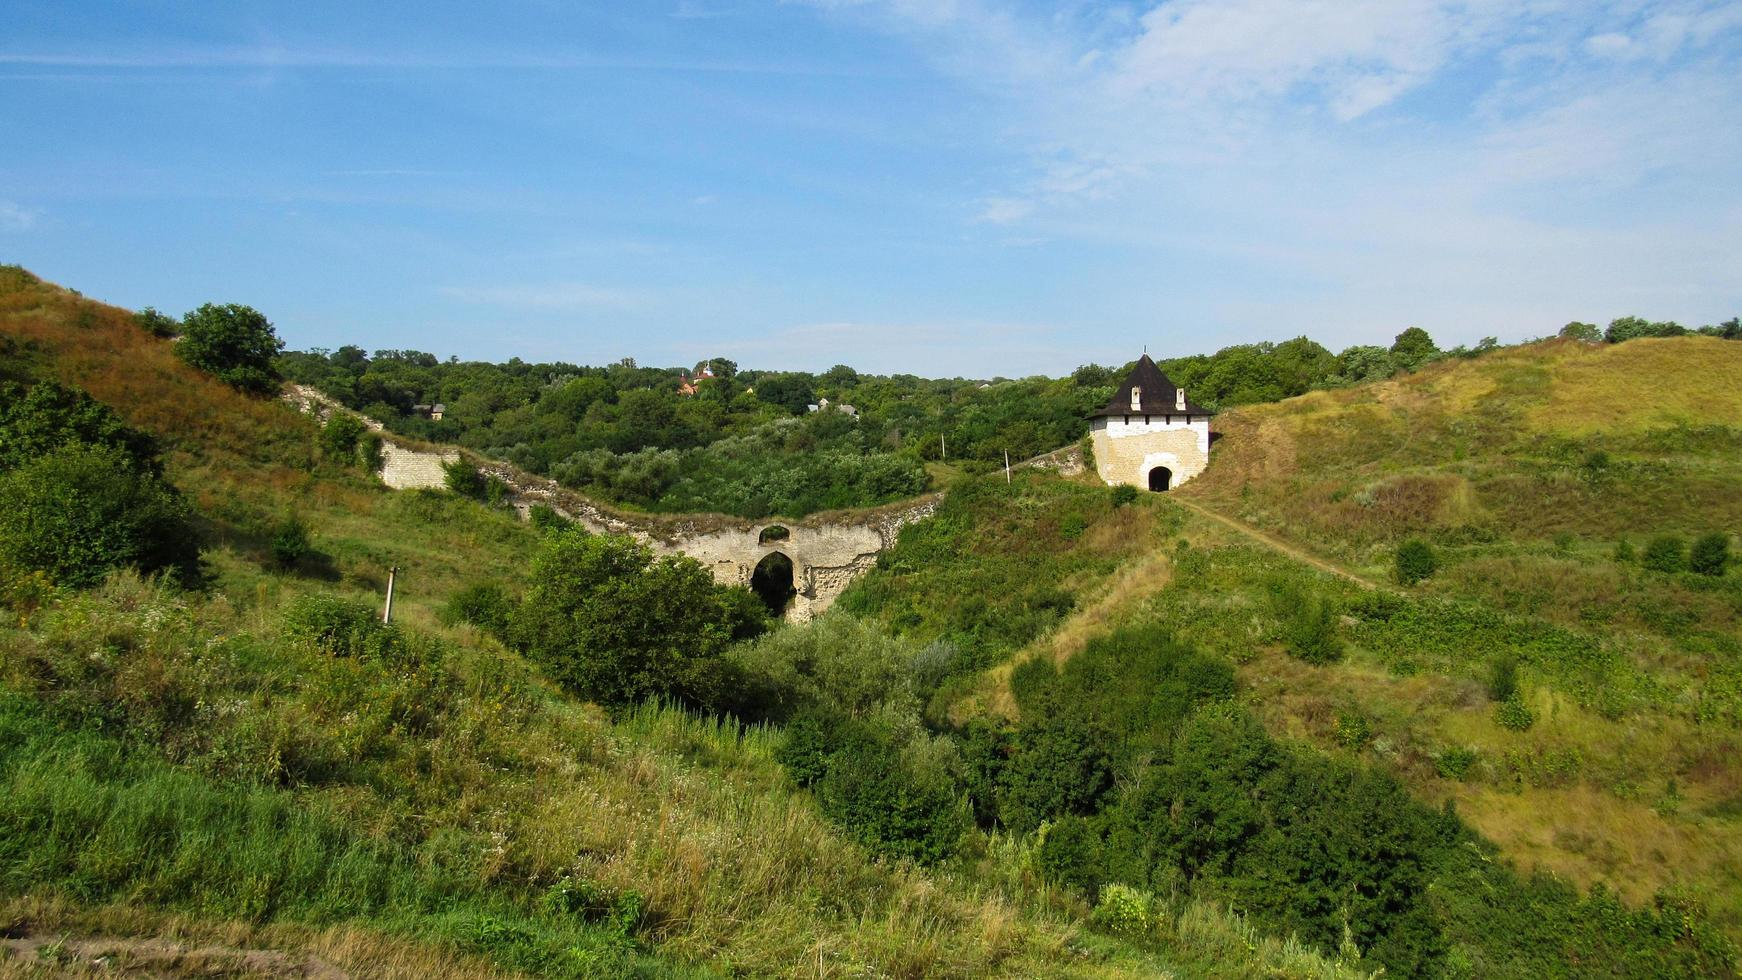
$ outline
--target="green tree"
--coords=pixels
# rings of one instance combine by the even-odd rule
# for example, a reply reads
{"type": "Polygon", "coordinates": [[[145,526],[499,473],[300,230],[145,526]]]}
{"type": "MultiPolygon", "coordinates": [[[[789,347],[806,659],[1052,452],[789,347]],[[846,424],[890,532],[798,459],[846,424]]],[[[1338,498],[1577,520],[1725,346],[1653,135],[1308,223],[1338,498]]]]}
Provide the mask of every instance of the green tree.
{"type": "Polygon", "coordinates": [[[0,384],[0,470],[11,469],[72,443],[113,448],[124,454],[130,466],[153,473],[160,471],[156,445],[150,437],[125,425],[113,411],[81,391],[46,380],[27,388],[14,384],[0,384]]]}
{"type": "Polygon", "coordinates": [[[287,569],[296,566],[309,551],[311,544],[309,528],[299,516],[292,514],[286,516],[275,529],[271,544],[271,550],[275,560],[281,567],[287,569]]]}
{"type": "Polygon", "coordinates": [[[134,315],[135,323],[142,329],[159,338],[169,338],[180,332],[180,324],[173,318],[158,311],[151,307],[145,307],[134,315]]]}
{"type": "Polygon", "coordinates": [[[1687,566],[1687,549],[1685,541],[1677,535],[1664,535],[1653,539],[1646,547],[1641,557],[1641,562],[1645,568],[1658,572],[1671,573],[1683,571],[1687,566]]]}
{"type": "Polygon", "coordinates": [[[722,656],[728,644],[753,637],[768,628],[762,605],[747,589],[719,585],[702,565],[689,557],[654,557],[647,548],[625,537],[563,534],[549,536],[533,567],[533,586],[514,614],[510,628],[511,639],[559,683],[580,696],[616,709],[653,697],[670,697],[701,708],[717,707],[732,691],[732,672],[722,656]]]}
{"type": "Polygon", "coordinates": [[[812,378],[809,374],[795,373],[767,375],[756,382],[755,389],[757,399],[767,404],[779,406],[790,414],[801,415],[805,413],[808,404],[813,403],[816,397],[812,378]]]}
{"type": "Polygon", "coordinates": [[[1438,355],[1440,351],[1427,331],[1419,327],[1409,327],[1396,337],[1390,351],[1395,363],[1405,370],[1415,370],[1438,355]]]}
{"type": "Polygon", "coordinates": [[[1389,351],[1382,347],[1370,345],[1357,345],[1346,349],[1337,356],[1337,377],[1342,383],[1351,384],[1388,377],[1397,370],[1397,362],[1389,351]]]}
{"type": "Polygon", "coordinates": [[[1432,576],[1438,569],[1438,557],[1431,545],[1419,539],[1408,539],[1395,551],[1393,572],[1396,582],[1406,586],[1412,586],[1432,576]]]}
{"type": "Polygon", "coordinates": [[[74,443],[0,475],[0,565],[47,573],[56,582],[78,586],[94,583],[113,567],[132,566],[146,573],[170,571],[187,579],[197,571],[198,547],[191,509],[174,489],[136,463],[123,449],[74,443]]]}
{"type": "Polygon", "coordinates": [[[998,787],[998,813],[1004,826],[1022,833],[1034,829],[1040,822],[1062,814],[1088,814],[1113,784],[1112,764],[1107,749],[1109,734],[1072,714],[1022,728],[1017,737],[1014,753],[1001,772],[998,787]]]}
{"type": "Polygon", "coordinates": [[[1716,577],[1725,574],[1730,554],[1730,542],[1728,534],[1721,532],[1713,532],[1702,536],[1694,542],[1690,553],[1689,566],[1692,571],[1703,575],[1716,577]]]}
{"type": "Polygon", "coordinates": [[[849,834],[876,852],[933,864],[953,854],[970,824],[969,812],[954,782],[938,760],[871,733],[864,725],[859,732],[851,735],[828,758],[826,771],[816,785],[818,804],[824,815],[845,827],[849,834]]]}
{"type": "Polygon", "coordinates": [[[206,304],[183,316],[182,336],[175,346],[176,355],[192,366],[208,373],[243,391],[259,394],[269,394],[275,391],[280,378],[273,361],[284,346],[265,316],[250,307],[234,304],[206,304]]]}
{"type": "Polygon", "coordinates": [[[334,410],[320,434],[319,442],[324,454],[333,461],[348,464],[358,462],[360,442],[367,431],[366,425],[349,413],[334,410]]]}
{"type": "Polygon", "coordinates": [[[1604,339],[1610,343],[1618,343],[1642,337],[1666,337],[1679,336],[1687,333],[1686,328],[1672,321],[1651,322],[1636,316],[1624,316],[1611,321],[1604,333],[1604,339]]]}
{"type": "Polygon", "coordinates": [[[1594,324],[1575,321],[1566,324],[1559,332],[1558,336],[1564,339],[1568,339],[1591,343],[1600,342],[1603,338],[1602,331],[1594,324]]]}

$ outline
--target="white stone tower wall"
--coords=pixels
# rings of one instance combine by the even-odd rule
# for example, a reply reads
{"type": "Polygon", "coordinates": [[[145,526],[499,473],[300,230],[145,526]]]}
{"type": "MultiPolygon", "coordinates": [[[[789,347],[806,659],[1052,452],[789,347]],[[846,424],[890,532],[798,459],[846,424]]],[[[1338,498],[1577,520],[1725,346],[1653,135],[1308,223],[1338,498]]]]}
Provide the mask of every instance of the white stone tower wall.
{"type": "Polygon", "coordinates": [[[1149,473],[1155,466],[1166,466],[1172,473],[1170,487],[1177,487],[1202,472],[1209,460],[1210,426],[1208,417],[1198,416],[1188,423],[1181,417],[1169,422],[1166,416],[1150,416],[1147,422],[1140,416],[1114,416],[1095,419],[1090,430],[1097,473],[1108,485],[1127,484],[1147,490],[1149,473]]]}

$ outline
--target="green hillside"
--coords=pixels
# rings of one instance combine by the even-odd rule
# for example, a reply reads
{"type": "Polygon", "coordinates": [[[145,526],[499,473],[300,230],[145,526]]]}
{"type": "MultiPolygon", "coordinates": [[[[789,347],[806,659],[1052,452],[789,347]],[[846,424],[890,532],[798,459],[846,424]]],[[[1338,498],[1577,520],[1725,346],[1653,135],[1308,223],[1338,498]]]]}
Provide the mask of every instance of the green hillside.
{"type": "Polygon", "coordinates": [[[0,916],[0,976],[94,971],[99,949],[182,976],[223,968],[278,976],[317,967],[357,976],[889,975],[954,976],[1344,975],[1341,968],[1288,940],[1266,936],[1219,906],[1182,901],[1164,939],[1132,943],[1091,928],[1081,899],[1037,886],[1024,842],[983,835],[941,864],[886,858],[825,818],[778,760],[782,731],[655,705],[610,714],[568,696],[514,651],[444,612],[462,588],[485,582],[519,594],[549,537],[505,512],[444,493],[386,491],[347,454],[329,454],[314,423],[279,403],[244,396],[186,366],[129,315],[9,268],[0,271],[0,375],[16,383],[50,380],[87,392],[161,449],[164,478],[194,505],[204,576],[187,588],[122,571],[81,590],[10,568],[0,594],[0,916]],[[274,557],[274,537],[292,516],[310,530],[310,550],[288,567],[274,557]],[[388,566],[400,569],[394,630],[350,615],[378,604],[388,566]],[[163,966],[165,936],[204,949],[163,966]]]}
{"type": "MultiPolygon", "coordinates": [[[[1257,434],[1295,431],[1271,419],[1412,390],[1411,412],[1448,412],[1463,388],[1445,378],[1503,377],[1524,362],[1551,378],[1512,413],[1605,453],[1615,484],[1655,480],[1664,493],[1699,493],[1733,464],[1725,429],[1692,428],[1660,462],[1616,432],[1583,430],[1581,359],[1660,357],[1731,357],[1720,341],[1637,341],[1602,350],[1557,345],[1500,352],[1395,381],[1226,413],[1212,467],[1183,497],[1124,500],[1093,481],[1034,473],[954,484],[935,518],[911,527],[826,618],[732,643],[734,605],[681,561],[636,572],[634,548],[441,492],[390,492],[308,418],[193,371],[127,313],[0,268],[0,382],[58,382],[101,403],[71,412],[86,441],[150,436],[161,479],[188,501],[203,568],[179,581],[118,569],[89,586],[14,567],[0,575],[0,933],[0,977],[95,971],[99,940],[170,975],[535,976],[1437,976],[1734,975],[1738,899],[1737,574],[1666,573],[1612,560],[1613,537],[1512,523],[1484,496],[1513,478],[1561,479],[1497,448],[1463,456],[1361,442],[1369,428],[1313,437],[1355,492],[1398,475],[1437,480],[1470,459],[1469,519],[1327,532],[1334,522],[1281,525],[1301,469],[1269,469],[1257,434]],[[1503,605],[1480,562],[1611,578],[1613,599],[1568,593],[1503,605]],[[1414,589],[1371,589],[1405,534],[1429,538],[1443,567],[1414,589]],[[616,658],[673,700],[638,703],[586,686],[574,664],[616,658]],[[374,619],[388,567],[400,569],[393,627],[374,619]],[[203,956],[162,967],[164,938],[204,947],[203,956]],[[1489,701],[1502,661],[1514,690],[1489,701]],[[285,549],[290,527],[307,529],[307,549],[285,549]]],[[[1683,502],[1685,519],[1626,525],[1643,552],[1648,534],[1726,526],[1683,502]]],[[[54,475],[0,451],[0,493],[54,475]]],[[[1714,418],[1696,398],[1667,394],[1654,411],[1714,418]]]]}
{"type": "MultiPolygon", "coordinates": [[[[1148,499],[1162,535],[1149,557],[1083,589],[1061,626],[1016,645],[1009,661],[952,688],[954,719],[988,718],[1019,733],[1050,710],[1029,693],[1041,664],[1101,672],[1109,638],[1163,634],[1234,665],[1239,695],[1274,738],[1387,772],[1428,805],[1448,804],[1522,876],[1618,896],[1637,907],[1703,907],[1732,938],[1742,933],[1742,771],[1732,763],[1742,745],[1742,578],[1733,565],[1703,575],[1689,568],[1690,541],[1715,534],[1732,543],[1742,515],[1735,490],[1742,468],[1742,349],[1730,342],[1684,337],[1599,346],[1554,341],[1431,366],[1412,376],[1222,413],[1209,470],[1174,496],[1148,499]],[[1411,588],[1392,583],[1393,554],[1411,537],[1428,543],[1439,569],[1411,588]],[[1668,571],[1647,556],[1655,551],[1681,560],[1668,571]]],[[[1456,935],[1456,902],[1443,908],[1456,935]]],[[[864,595],[887,588],[868,579],[864,595]]]]}

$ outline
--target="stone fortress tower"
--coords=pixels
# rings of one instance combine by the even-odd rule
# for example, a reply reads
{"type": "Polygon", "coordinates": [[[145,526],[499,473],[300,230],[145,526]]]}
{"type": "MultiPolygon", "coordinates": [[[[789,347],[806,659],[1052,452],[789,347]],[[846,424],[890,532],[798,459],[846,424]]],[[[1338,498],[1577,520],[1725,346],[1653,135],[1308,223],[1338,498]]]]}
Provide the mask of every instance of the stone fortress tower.
{"type": "Polygon", "coordinates": [[[1092,447],[1098,474],[1108,485],[1127,484],[1160,492],[1182,484],[1200,473],[1207,464],[1211,440],[1210,411],[1188,401],[1184,390],[1173,385],[1145,352],[1108,405],[1090,416],[1092,447]]]}

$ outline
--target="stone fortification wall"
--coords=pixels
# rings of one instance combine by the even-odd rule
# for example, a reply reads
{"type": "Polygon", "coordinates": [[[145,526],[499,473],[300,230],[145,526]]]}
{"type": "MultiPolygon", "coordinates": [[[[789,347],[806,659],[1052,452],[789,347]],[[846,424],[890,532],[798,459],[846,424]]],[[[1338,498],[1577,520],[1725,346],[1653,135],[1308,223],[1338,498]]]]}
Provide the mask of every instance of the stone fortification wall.
{"type": "Polygon", "coordinates": [[[878,553],[894,544],[901,528],[933,514],[942,498],[936,494],[899,504],[869,510],[820,514],[797,520],[774,518],[757,522],[720,515],[664,515],[636,514],[609,509],[547,479],[526,474],[509,465],[494,461],[481,464],[480,471],[507,484],[511,503],[524,514],[541,503],[593,532],[634,536],[659,554],[686,554],[709,568],[716,580],[726,584],[747,585],[761,561],[776,551],[792,561],[796,594],[787,615],[790,620],[805,621],[827,609],[856,577],[874,566],[878,553]],[[787,536],[762,542],[763,531],[774,526],[786,528],[787,536]]]}
{"type": "Polygon", "coordinates": [[[1087,468],[1082,447],[1078,442],[1049,453],[1038,456],[1017,465],[1015,469],[1038,469],[1052,471],[1063,477],[1072,477],[1082,474],[1087,468]]]}
{"type": "Polygon", "coordinates": [[[1097,472],[1108,485],[1127,484],[1147,489],[1149,471],[1158,466],[1166,466],[1172,473],[1171,486],[1177,487],[1202,472],[1208,463],[1210,432],[1208,419],[1195,421],[1189,425],[1153,423],[1145,426],[1139,420],[1128,424],[1116,419],[1096,419],[1091,435],[1097,472]]]}
{"type": "MultiPolygon", "coordinates": [[[[748,584],[760,561],[776,551],[792,561],[796,595],[787,613],[790,620],[805,621],[827,609],[855,578],[875,565],[877,554],[894,544],[901,527],[933,515],[942,498],[937,494],[875,509],[817,514],[803,519],[751,521],[720,515],[652,515],[618,511],[588,499],[548,479],[526,473],[506,463],[465,456],[457,450],[421,449],[395,440],[378,421],[358,416],[371,430],[381,433],[382,481],[393,489],[438,489],[446,486],[444,464],[470,457],[481,472],[506,484],[509,502],[524,517],[535,505],[544,505],[593,532],[633,536],[659,554],[685,554],[701,562],[724,584],[748,584]],[[787,536],[763,543],[762,532],[773,525],[786,528],[787,536]]],[[[283,397],[300,411],[326,421],[333,413],[350,411],[323,394],[305,386],[291,385],[283,397]]]]}
{"type": "Polygon", "coordinates": [[[441,452],[420,451],[404,447],[384,439],[380,451],[382,466],[379,474],[385,484],[394,489],[443,489],[446,485],[444,466],[461,458],[457,451],[441,452]]]}

